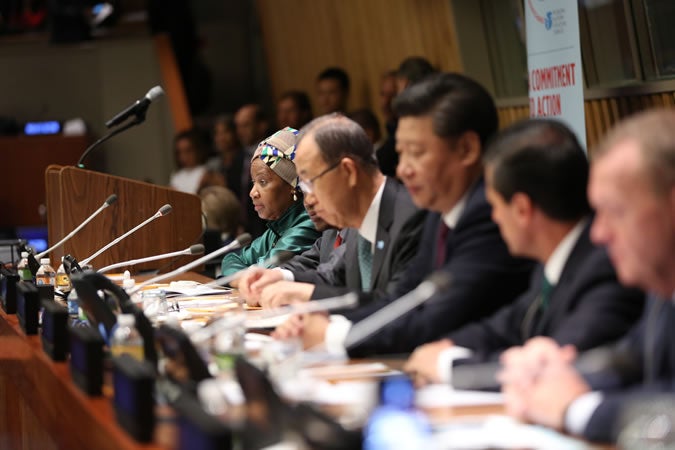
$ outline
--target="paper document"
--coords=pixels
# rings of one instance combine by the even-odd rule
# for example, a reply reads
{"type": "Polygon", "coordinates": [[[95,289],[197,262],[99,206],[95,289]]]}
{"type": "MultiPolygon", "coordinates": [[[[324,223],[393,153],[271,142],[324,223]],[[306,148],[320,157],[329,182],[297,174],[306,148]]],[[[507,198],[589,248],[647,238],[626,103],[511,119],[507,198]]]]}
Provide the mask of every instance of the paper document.
{"type": "Polygon", "coordinates": [[[416,394],[416,403],[418,407],[427,408],[462,406],[503,405],[504,401],[501,393],[463,390],[456,390],[446,384],[438,384],[424,387],[418,390],[416,394]]]}

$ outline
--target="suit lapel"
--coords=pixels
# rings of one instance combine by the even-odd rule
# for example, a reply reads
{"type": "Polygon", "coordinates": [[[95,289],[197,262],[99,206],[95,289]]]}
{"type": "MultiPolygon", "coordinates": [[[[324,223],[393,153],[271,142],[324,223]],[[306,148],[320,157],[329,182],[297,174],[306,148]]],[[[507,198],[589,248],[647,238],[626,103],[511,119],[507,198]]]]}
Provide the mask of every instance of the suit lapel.
{"type": "Polygon", "coordinates": [[[393,222],[398,187],[397,182],[387,178],[381,199],[376,237],[372,262],[371,279],[371,290],[376,286],[390,243],[390,229],[393,222]]]}

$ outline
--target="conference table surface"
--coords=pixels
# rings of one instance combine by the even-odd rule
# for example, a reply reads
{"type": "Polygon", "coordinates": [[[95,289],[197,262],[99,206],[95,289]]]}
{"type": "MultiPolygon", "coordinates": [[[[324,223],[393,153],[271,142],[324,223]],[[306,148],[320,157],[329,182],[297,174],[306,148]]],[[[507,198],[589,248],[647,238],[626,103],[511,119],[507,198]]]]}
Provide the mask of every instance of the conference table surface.
{"type": "MultiPolygon", "coordinates": [[[[139,444],[117,425],[109,388],[104,389],[104,396],[90,397],[79,390],[72,381],[68,362],[54,362],[44,353],[39,335],[26,336],[21,329],[16,315],[9,315],[0,309],[0,448],[5,449],[103,449],[172,449],[177,441],[175,428],[170,421],[158,421],[153,442],[148,444],[139,444]]],[[[448,420],[465,416],[484,416],[503,413],[503,407],[498,405],[447,407],[434,410],[433,414],[448,420]]],[[[381,360],[394,370],[399,368],[403,360],[381,360]]],[[[202,281],[206,279],[198,275],[190,275],[189,279],[202,281]]]]}

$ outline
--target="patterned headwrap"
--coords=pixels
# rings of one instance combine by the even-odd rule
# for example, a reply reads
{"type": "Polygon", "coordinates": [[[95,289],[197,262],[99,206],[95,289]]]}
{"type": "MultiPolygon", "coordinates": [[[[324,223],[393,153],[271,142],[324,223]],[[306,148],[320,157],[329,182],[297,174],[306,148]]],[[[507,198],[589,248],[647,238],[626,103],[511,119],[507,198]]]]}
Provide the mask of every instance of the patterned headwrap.
{"type": "Polygon", "coordinates": [[[261,142],[258,146],[253,156],[252,160],[259,158],[272,170],[285,181],[293,187],[297,187],[298,179],[296,168],[294,162],[298,131],[290,126],[278,131],[261,142]]]}

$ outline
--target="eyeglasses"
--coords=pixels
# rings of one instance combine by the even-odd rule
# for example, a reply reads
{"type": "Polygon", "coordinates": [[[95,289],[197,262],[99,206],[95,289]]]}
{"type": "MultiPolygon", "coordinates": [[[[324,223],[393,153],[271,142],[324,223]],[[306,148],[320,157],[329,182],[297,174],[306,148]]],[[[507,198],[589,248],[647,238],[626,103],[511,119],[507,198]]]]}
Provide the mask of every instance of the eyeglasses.
{"type": "Polygon", "coordinates": [[[299,181],[298,185],[303,192],[303,193],[308,194],[313,192],[313,185],[315,181],[329,172],[333,170],[339,166],[341,162],[341,160],[331,166],[322,171],[322,172],[306,181],[302,180],[299,181]]]}

